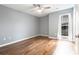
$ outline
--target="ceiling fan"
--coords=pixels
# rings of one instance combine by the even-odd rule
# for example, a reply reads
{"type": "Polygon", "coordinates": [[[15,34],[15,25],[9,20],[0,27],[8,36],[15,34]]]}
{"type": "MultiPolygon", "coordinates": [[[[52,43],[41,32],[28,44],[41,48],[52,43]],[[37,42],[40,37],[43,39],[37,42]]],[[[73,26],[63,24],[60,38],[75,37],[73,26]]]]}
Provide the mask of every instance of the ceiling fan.
{"type": "Polygon", "coordinates": [[[34,7],[33,10],[39,12],[37,13],[41,13],[48,9],[52,8],[51,7],[47,5],[43,4],[33,4],[34,7]]]}
{"type": "Polygon", "coordinates": [[[50,6],[46,6],[43,4],[33,4],[34,7],[42,8],[47,9],[52,8],[50,6]]]}

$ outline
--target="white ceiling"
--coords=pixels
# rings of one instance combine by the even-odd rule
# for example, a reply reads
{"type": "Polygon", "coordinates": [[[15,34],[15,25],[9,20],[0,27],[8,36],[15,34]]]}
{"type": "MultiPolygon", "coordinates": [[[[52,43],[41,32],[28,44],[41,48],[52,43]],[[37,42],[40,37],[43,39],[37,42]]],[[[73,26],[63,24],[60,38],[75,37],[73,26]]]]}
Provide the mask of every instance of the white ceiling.
{"type": "Polygon", "coordinates": [[[33,4],[2,4],[5,6],[16,10],[30,14],[35,16],[40,17],[48,15],[50,13],[57,11],[66,9],[71,8],[75,5],[69,4],[42,4],[45,6],[50,6],[52,8],[44,10],[44,12],[43,13],[39,13],[31,9],[35,8],[34,7],[33,4]]]}

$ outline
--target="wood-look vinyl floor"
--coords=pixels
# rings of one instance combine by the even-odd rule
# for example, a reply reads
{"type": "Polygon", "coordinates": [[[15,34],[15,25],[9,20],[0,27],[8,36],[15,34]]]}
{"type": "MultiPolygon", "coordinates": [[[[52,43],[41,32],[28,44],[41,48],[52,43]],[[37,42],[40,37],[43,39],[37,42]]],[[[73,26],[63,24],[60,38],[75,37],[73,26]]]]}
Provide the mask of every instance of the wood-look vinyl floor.
{"type": "Polygon", "coordinates": [[[57,40],[51,39],[50,39],[47,37],[37,36],[39,37],[36,37],[26,40],[13,44],[6,46],[0,48],[0,55],[49,55],[53,54],[54,51],[56,47],[57,40]]]}

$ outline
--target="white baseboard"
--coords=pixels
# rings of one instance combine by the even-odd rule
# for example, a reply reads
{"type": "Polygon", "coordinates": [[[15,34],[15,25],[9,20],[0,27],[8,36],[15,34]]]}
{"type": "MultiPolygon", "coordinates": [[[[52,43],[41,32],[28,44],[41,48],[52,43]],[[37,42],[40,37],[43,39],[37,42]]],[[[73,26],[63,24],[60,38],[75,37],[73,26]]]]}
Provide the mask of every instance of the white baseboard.
{"type": "Polygon", "coordinates": [[[53,39],[57,39],[57,37],[55,37],[49,36],[49,38],[53,39]]]}
{"type": "Polygon", "coordinates": [[[39,36],[45,36],[49,37],[49,35],[40,34],[39,36]]]}
{"type": "Polygon", "coordinates": [[[38,36],[40,35],[36,35],[34,36],[33,36],[25,38],[18,40],[11,42],[4,44],[0,45],[0,47],[6,46],[12,44],[25,40],[38,36]]]}

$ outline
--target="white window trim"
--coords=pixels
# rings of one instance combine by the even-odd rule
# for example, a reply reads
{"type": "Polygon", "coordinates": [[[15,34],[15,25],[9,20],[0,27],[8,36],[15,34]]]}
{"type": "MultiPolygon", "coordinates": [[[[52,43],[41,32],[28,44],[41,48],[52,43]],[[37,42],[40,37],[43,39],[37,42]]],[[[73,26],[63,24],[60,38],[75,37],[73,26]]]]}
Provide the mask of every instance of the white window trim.
{"type": "Polygon", "coordinates": [[[62,39],[61,36],[62,38],[61,33],[61,26],[60,28],[61,24],[61,16],[68,15],[69,17],[69,23],[68,27],[69,25],[68,33],[68,37],[69,41],[72,41],[72,24],[71,13],[67,13],[59,15],[59,19],[58,28],[58,39],[62,40],[60,39],[62,39]]]}

